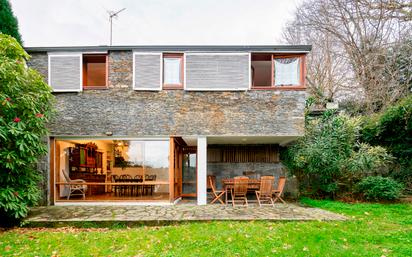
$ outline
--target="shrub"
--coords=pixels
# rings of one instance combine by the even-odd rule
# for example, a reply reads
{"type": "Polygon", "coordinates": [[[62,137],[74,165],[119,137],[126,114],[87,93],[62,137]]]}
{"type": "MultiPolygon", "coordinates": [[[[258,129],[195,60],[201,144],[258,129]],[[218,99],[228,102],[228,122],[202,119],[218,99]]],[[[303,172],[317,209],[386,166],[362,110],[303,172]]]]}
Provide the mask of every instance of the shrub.
{"type": "Polygon", "coordinates": [[[379,201],[385,200],[389,201],[392,200],[396,200],[400,198],[403,188],[402,184],[389,177],[375,176],[371,176],[363,179],[356,185],[358,192],[362,194],[364,198],[368,200],[379,201]]]}
{"type": "Polygon", "coordinates": [[[23,218],[27,214],[29,206],[36,204],[40,196],[38,184],[40,180],[40,175],[36,168],[37,158],[45,154],[47,149],[42,139],[47,133],[46,124],[52,113],[53,96],[50,88],[44,81],[40,74],[34,70],[27,67],[26,62],[29,56],[14,38],[0,33],[0,212],[1,222],[23,218]]]}
{"type": "Polygon", "coordinates": [[[300,189],[302,194],[318,197],[329,197],[333,198],[342,193],[352,192],[354,184],[367,175],[379,172],[391,161],[392,157],[388,154],[384,148],[377,146],[374,147],[367,144],[361,144],[357,143],[359,138],[360,120],[357,118],[351,118],[347,116],[338,114],[332,111],[327,111],[321,118],[307,121],[305,136],[300,139],[282,154],[282,160],[290,173],[297,177],[300,189]]]}
{"type": "Polygon", "coordinates": [[[395,105],[380,113],[370,116],[364,117],[362,122],[361,139],[365,142],[372,145],[380,145],[388,149],[388,150],[396,159],[392,168],[391,176],[406,185],[409,191],[412,192],[412,94],[395,105]]]}

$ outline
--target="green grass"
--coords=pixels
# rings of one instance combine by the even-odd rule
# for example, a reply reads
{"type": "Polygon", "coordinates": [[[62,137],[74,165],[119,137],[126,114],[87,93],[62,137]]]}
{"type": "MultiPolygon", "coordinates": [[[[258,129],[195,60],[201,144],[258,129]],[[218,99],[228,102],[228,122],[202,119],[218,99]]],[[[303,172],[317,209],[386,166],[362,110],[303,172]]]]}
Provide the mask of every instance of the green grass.
{"type": "Polygon", "coordinates": [[[302,203],[311,206],[317,207],[344,214],[351,218],[349,221],[337,222],[226,222],[191,223],[158,227],[143,226],[134,228],[126,228],[119,226],[108,228],[96,228],[16,229],[0,232],[0,256],[49,256],[53,255],[64,256],[276,256],[412,256],[412,204],[351,204],[329,201],[317,201],[303,198],[302,203]]]}

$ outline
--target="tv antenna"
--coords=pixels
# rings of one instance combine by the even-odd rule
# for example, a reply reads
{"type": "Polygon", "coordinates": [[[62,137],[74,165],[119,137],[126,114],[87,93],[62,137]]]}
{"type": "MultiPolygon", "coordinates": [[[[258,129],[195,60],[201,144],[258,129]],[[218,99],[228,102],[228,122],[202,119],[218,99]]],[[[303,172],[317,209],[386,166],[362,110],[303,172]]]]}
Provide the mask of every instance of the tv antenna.
{"type": "Polygon", "coordinates": [[[110,29],[110,47],[112,44],[112,22],[113,18],[118,18],[118,14],[126,9],[127,8],[123,8],[117,11],[107,11],[109,15],[110,29]]]}

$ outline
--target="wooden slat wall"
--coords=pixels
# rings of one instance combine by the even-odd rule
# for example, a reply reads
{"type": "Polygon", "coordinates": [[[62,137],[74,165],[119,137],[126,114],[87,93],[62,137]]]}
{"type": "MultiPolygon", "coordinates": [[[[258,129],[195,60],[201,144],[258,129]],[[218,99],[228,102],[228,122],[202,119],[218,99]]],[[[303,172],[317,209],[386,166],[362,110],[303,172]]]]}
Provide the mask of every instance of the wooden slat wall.
{"type": "Polygon", "coordinates": [[[213,163],[247,163],[254,162],[275,163],[279,163],[279,149],[278,145],[212,145],[208,147],[208,162],[213,163]]]}

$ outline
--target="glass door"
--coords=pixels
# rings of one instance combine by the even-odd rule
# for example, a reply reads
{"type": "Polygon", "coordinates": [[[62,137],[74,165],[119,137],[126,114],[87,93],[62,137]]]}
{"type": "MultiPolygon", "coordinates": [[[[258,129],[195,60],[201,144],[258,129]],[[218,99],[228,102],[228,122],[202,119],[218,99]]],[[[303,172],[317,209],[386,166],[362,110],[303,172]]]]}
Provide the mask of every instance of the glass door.
{"type": "Polygon", "coordinates": [[[197,159],[196,148],[185,148],[183,152],[182,178],[182,196],[185,197],[196,197],[197,195],[197,159]]]}

